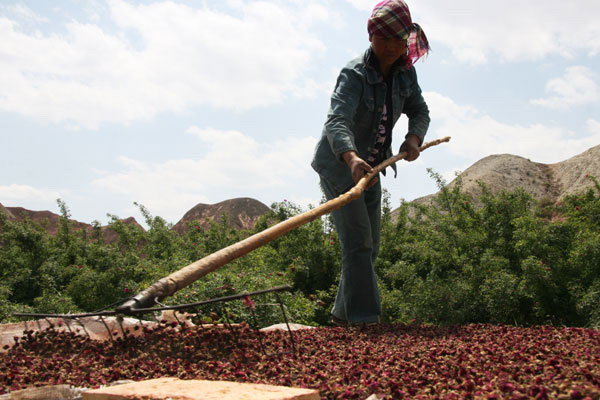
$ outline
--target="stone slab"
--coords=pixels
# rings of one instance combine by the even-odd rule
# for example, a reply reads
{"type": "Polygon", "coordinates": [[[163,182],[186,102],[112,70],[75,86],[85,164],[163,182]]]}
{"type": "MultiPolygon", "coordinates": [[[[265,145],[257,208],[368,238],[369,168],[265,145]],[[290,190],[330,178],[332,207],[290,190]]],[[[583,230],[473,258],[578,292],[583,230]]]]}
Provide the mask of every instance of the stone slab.
{"type": "Polygon", "coordinates": [[[287,324],[285,323],[281,323],[279,324],[271,325],[271,326],[263,328],[260,329],[260,331],[266,332],[284,330],[282,331],[287,331],[289,324],[289,330],[294,331],[306,329],[312,329],[315,327],[300,324],[292,323],[287,324]]]}
{"type": "Polygon", "coordinates": [[[72,388],[68,385],[53,385],[49,386],[37,387],[14,391],[11,392],[4,398],[10,400],[70,400],[81,399],[81,395],[82,389],[78,389],[72,388]]]}
{"type": "Polygon", "coordinates": [[[177,378],[167,377],[90,390],[83,392],[83,400],[222,400],[321,400],[318,390],[259,384],[242,383],[222,381],[192,380],[181,380],[177,378]]]}
{"type": "Polygon", "coordinates": [[[0,353],[8,350],[3,347],[12,347],[15,343],[14,337],[20,338],[24,333],[24,331],[42,331],[49,328],[52,324],[54,330],[63,331],[70,331],[84,336],[88,335],[92,340],[109,340],[111,333],[114,338],[122,336],[121,326],[125,330],[129,330],[132,335],[140,335],[144,332],[140,329],[134,331],[133,327],[143,325],[151,327],[156,325],[156,322],[147,321],[143,321],[133,318],[125,318],[120,322],[114,317],[105,317],[101,319],[97,317],[87,317],[76,320],[59,318],[50,318],[7,324],[0,324],[0,353]]]}

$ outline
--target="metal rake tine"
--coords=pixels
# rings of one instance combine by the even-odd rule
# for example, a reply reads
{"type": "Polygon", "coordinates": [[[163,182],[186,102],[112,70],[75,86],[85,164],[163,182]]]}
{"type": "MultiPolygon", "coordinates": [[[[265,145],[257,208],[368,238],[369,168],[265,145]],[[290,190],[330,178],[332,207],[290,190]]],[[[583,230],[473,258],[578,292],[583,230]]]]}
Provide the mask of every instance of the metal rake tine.
{"type": "Polygon", "coordinates": [[[259,329],[258,328],[258,324],[254,307],[249,307],[250,309],[254,324],[254,330],[257,336],[262,353],[266,356],[268,356],[262,340],[261,333],[259,329]]]}
{"type": "Polygon", "coordinates": [[[279,297],[279,293],[274,293],[279,304],[287,327],[290,338],[292,349],[295,355],[297,351],[294,338],[289,324],[287,315],[285,311],[285,308],[282,301],[280,295],[279,297]]]}
{"type": "Polygon", "coordinates": [[[112,333],[104,319],[103,316],[99,316],[99,318],[104,325],[109,334],[111,341],[114,342],[114,339],[112,333]]]}
{"type": "Polygon", "coordinates": [[[183,330],[185,330],[185,326],[183,325],[186,325],[182,323],[177,316],[177,312],[178,312],[177,310],[173,310],[173,315],[177,322],[179,326],[181,326],[183,330]]]}
{"type": "Polygon", "coordinates": [[[54,330],[54,325],[47,317],[45,318],[44,318],[47,322],[49,324],[49,328],[53,330],[54,330]]]}
{"type": "Polygon", "coordinates": [[[64,322],[68,329],[71,334],[73,334],[73,332],[70,326],[70,320],[68,319],[63,319],[64,322]]]}
{"type": "Polygon", "coordinates": [[[225,320],[226,323],[229,329],[233,334],[233,336],[236,346],[239,346],[239,336],[238,338],[239,332],[234,331],[228,315],[227,316],[227,311],[225,308],[224,303],[221,303],[221,307],[225,320]]]}
{"type": "Polygon", "coordinates": [[[140,326],[140,330],[141,328],[143,331],[144,325],[142,321],[141,316],[140,318],[138,314],[137,320],[138,318],[138,322],[140,326]]]}
{"type": "Polygon", "coordinates": [[[118,316],[116,318],[121,331],[122,337],[124,339],[126,338],[126,334],[124,329],[123,326],[122,321],[123,321],[122,317],[118,316]]]}
{"type": "Polygon", "coordinates": [[[87,330],[84,324],[77,318],[73,319],[81,326],[88,337],[89,338],[91,339],[91,336],[87,330]]]}

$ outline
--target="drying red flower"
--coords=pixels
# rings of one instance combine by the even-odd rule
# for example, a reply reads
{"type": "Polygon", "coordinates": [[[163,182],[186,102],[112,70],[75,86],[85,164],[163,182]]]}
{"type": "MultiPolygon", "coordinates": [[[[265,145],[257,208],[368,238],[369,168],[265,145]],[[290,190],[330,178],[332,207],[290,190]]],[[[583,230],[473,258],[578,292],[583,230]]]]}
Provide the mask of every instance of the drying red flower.
{"type": "Polygon", "coordinates": [[[59,382],[80,387],[91,387],[122,379],[142,380],[164,376],[176,376],[187,379],[230,380],[314,388],[326,399],[364,399],[373,394],[385,399],[408,398],[433,399],[494,398],[498,399],[545,398],[600,399],[600,331],[593,329],[540,326],[529,328],[473,324],[464,326],[442,327],[419,325],[381,325],[351,328],[318,328],[295,332],[294,336],[298,350],[296,355],[283,354],[282,350],[291,350],[287,332],[272,332],[258,334],[246,324],[227,328],[192,326],[184,330],[168,325],[144,329],[145,334],[138,336],[129,335],[116,341],[99,342],[65,332],[45,331],[25,335],[0,358],[0,393],[32,386],[59,382]],[[270,356],[262,354],[262,346],[270,356]]]}

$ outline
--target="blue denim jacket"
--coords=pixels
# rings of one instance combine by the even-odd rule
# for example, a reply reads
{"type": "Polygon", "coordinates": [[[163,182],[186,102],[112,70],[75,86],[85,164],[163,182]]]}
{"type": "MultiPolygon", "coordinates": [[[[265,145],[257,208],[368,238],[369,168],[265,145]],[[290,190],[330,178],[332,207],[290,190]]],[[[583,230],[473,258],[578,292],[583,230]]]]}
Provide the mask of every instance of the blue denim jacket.
{"type": "MultiPolygon", "coordinates": [[[[349,62],[340,73],[331,99],[331,103],[321,138],[316,146],[313,160],[311,164],[315,171],[325,178],[342,194],[354,185],[350,169],[343,160],[342,153],[352,150],[356,151],[361,158],[366,160],[373,146],[385,103],[387,86],[382,77],[368,61],[372,51],[370,47],[364,54],[349,62]]],[[[393,108],[393,125],[403,112],[409,119],[408,132],[418,136],[422,143],[430,122],[429,111],[418,84],[415,67],[408,69],[400,67],[394,71],[392,100],[393,108]]],[[[393,155],[389,147],[386,153],[386,159],[393,155]]]]}

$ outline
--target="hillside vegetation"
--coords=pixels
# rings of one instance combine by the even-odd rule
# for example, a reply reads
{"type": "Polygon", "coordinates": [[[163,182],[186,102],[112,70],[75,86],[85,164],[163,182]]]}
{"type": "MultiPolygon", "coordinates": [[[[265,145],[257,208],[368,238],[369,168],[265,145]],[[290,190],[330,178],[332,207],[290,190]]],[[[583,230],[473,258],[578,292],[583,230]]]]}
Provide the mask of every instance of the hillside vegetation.
{"type": "MultiPolygon", "coordinates": [[[[482,184],[476,199],[463,192],[460,179],[449,188],[436,173],[431,173],[441,190],[430,204],[403,203],[392,219],[389,198],[384,199],[381,252],[376,267],[380,280],[384,322],[409,322],[414,320],[438,324],[501,323],[521,325],[546,324],[577,326],[600,326],[600,184],[591,176],[592,188],[583,193],[567,195],[557,204],[541,203],[521,189],[493,193],[482,184]]],[[[62,214],[57,233],[51,236],[40,223],[25,219],[19,221],[0,211],[0,322],[9,322],[14,311],[54,312],[59,313],[95,310],[136,293],[160,278],[188,264],[271,225],[304,211],[292,203],[286,201],[272,205],[269,213],[260,218],[253,230],[234,230],[225,218],[206,227],[192,221],[183,235],[177,233],[160,217],[151,215],[143,206],[139,206],[149,228],[145,231],[114,217],[109,227],[117,233],[117,240],[107,244],[99,226],[94,230],[77,230],[72,227],[68,207],[59,201],[62,214]]],[[[327,218],[310,223],[208,275],[165,301],[171,303],[184,303],[287,284],[293,285],[294,292],[283,297],[294,323],[326,324],[339,277],[339,242],[327,218]]],[[[235,320],[251,320],[244,305],[231,304],[226,312],[235,320]]],[[[266,309],[261,316],[265,322],[280,322],[278,311],[266,309]]]]}

